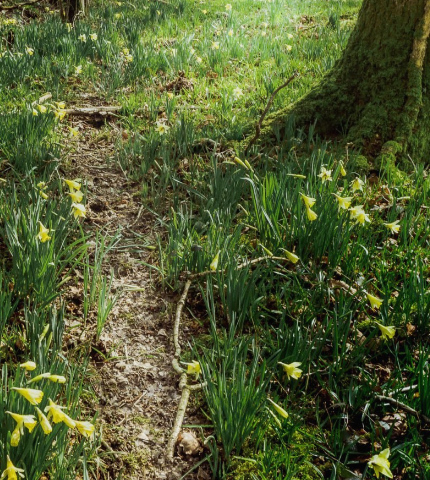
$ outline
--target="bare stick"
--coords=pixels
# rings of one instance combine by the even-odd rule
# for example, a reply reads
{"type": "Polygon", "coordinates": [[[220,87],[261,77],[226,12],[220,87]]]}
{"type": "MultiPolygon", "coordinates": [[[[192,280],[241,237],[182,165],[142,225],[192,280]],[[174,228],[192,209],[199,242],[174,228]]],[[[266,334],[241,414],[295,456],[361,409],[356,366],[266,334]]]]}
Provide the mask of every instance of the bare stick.
{"type": "Polygon", "coordinates": [[[17,9],[35,4],[40,2],[43,0],[30,0],[30,1],[18,4],[17,5],[5,6],[0,5],[0,10],[6,11],[10,11],[16,9],[17,9]]]}
{"type": "Polygon", "coordinates": [[[267,104],[265,109],[262,114],[259,121],[256,126],[256,132],[254,136],[249,143],[245,150],[245,156],[252,145],[256,142],[260,135],[261,131],[261,127],[264,120],[270,108],[277,93],[282,89],[288,86],[295,78],[299,76],[299,73],[296,71],[285,83],[275,89],[270,98],[267,104]]]}
{"type": "Polygon", "coordinates": [[[41,104],[48,100],[52,98],[52,94],[49,92],[48,92],[37,100],[31,103],[31,107],[32,105],[33,107],[39,104],[41,104]]]}
{"type": "Polygon", "coordinates": [[[78,108],[80,107],[65,109],[65,113],[69,115],[96,115],[98,114],[105,115],[117,112],[121,110],[123,106],[99,106],[95,107],[84,107],[78,108]]]}
{"type": "Polygon", "coordinates": [[[375,398],[380,401],[388,403],[399,408],[400,409],[412,414],[426,423],[430,424],[430,418],[421,413],[405,404],[391,397],[379,395],[376,395],[375,398]]]}

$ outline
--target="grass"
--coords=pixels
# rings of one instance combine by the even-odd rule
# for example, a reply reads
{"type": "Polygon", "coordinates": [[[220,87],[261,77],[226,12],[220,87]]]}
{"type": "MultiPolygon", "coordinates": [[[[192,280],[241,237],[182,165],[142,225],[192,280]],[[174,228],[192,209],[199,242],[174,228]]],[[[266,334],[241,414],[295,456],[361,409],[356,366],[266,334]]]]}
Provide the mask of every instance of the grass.
{"type": "MultiPolygon", "coordinates": [[[[142,200],[164,226],[166,234],[158,239],[159,261],[154,267],[165,287],[179,288],[183,272],[206,272],[219,251],[218,269],[195,285],[194,313],[209,335],[196,338],[186,360],[199,358],[207,385],[203,410],[214,427],[209,433],[207,462],[214,478],[258,479],[374,478],[368,459],[389,447],[391,468],[396,478],[424,478],[430,474],[427,426],[414,415],[378,399],[378,395],[390,396],[428,417],[429,377],[428,214],[429,179],[426,168],[419,166],[400,176],[384,165],[375,184],[369,182],[360,167],[360,154],[339,144],[326,142],[288,122],[279,134],[279,148],[270,152],[256,151],[246,160],[239,142],[250,133],[275,88],[297,70],[301,76],[276,96],[271,112],[301,97],[332,67],[346,43],[360,6],[360,1],[236,1],[229,10],[223,1],[122,2],[97,1],[88,16],[69,28],[58,20],[58,14],[40,13],[35,20],[0,26],[3,40],[13,31],[14,45],[3,49],[0,61],[1,109],[0,173],[6,180],[0,191],[1,283],[14,286],[0,294],[0,322],[3,343],[12,347],[23,334],[12,320],[15,311],[24,316],[27,334],[24,352],[2,357],[2,362],[14,365],[27,353],[48,352],[52,362],[61,339],[62,310],[57,308],[66,270],[77,264],[86,272],[86,310],[99,303],[98,335],[116,298],[109,296],[110,280],[96,278],[109,239],[98,238],[96,260],[91,266],[84,235],[70,215],[70,200],[64,196],[59,165],[68,148],[74,148],[66,118],[60,121],[55,101],[76,102],[80,92],[90,92],[106,103],[123,106],[117,121],[121,134],[110,133],[117,145],[111,161],[142,185],[142,200]],[[351,198],[352,206],[362,205],[370,221],[362,224],[340,207],[334,194],[351,198]],[[47,113],[33,116],[31,104],[49,90],[54,96],[47,113]],[[279,363],[301,362],[302,377],[288,379],[279,363]],[[36,241],[38,220],[54,232],[49,244],[36,241]],[[315,199],[316,220],[310,220],[301,193],[315,199]],[[47,324],[52,343],[38,350],[38,342],[47,324]],[[44,202],[36,185],[45,180],[52,203],[44,202]],[[381,326],[396,328],[394,338],[384,338],[381,326]],[[288,420],[279,416],[269,398],[288,412],[288,420]],[[371,308],[368,293],[383,300],[379,308],[371,308]],[[239,264],[264,256],[255,266],[238,269],[239,264]],[[394,234],[385,224],[399,220],[400,231],[394,234]],[[331,171],[331,180],[324,183],[320,175],[323,167],[331,171]],[[352,189],[356,177],[365,182],[361,190],[352,189]],[[288,261],[287,250],[298,257],[297,263],[288,261]]],[[[15,383],[22,379],[22,371],[12,368],[15,383]]],[[[30,472],[24,458],[19,467],[30,472]]],[[[1,447],[9,452],[7,438],[1,447]]]]}

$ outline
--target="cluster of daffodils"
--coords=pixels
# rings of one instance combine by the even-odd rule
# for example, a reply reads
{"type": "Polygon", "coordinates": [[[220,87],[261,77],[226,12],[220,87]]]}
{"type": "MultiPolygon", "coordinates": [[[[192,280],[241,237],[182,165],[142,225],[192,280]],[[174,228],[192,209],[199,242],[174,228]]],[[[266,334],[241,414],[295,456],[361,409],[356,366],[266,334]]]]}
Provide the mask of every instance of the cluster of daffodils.
{"type": "Polygon", "coordinates": [[[120,58],[124,60],[126,63],[130,63],[133,62],[133,57],[130,53],[129,49],[124,47],[120,53],[120,58]]]}
{"type": "Polygon", "coordinates": [[[66,114],[65,106],[66,108],[65,102],[59,101],[61,102],[55,102],[52,104],[47,104],[47,106],[42,104],[37,104],[33,109],[32,107],[32,112],[33,116],[37,116],[40,114],[46,114],[51,111],[58,120],[63,120],[66,114]]]}
{"type": "MultiPolygon", "coordinates": [[[[65,182],[69,188],[69,192],[66,194],[70,196],[72,203],[72,212],[75,219],[87,216],[86,215],[86,210],[85,206],[81,203],[83,199],[83,194],[81,191],[81,184],[74,180],[65,180],[65,182]]],[[[52,239],[50,235],[51,230],[46,227],[39,220],[39,231],[36,236],[42,244],[52,239]]],[[[40,182],[36,185],[42,198],[47,199],[48,195],[44,191],[47,187],[46,182],[40,182]]]]}
{"type": "MultiPolygon", "coordinates": [[[[86,43],[87,41],[87,35],[85,34],[80,34],[78,37],[78,38],[82,43],[86,43]]],[[[94,42],[98,39],[98,37],[97,33],[90,33],[89,36],[90,40],[94,42]]]]}
{"type": "MultiPolygon", "coordinates": [[[[35,409],[36,415],[32,414],[21,414],[9,411],[5,412],[14,420],[16,424],[11,436],[11,446],[16,447],[19,445],[21,438],[25,433],[25,428],[31,434],[39,423],[45,435],[49,435],[53,429],[51,423],[63,423],[68,427],[72,429],[77,429],[83,436],[88,438],[92,436],[94,432],[94,426],[91,422],[74,420],[63,411],[65,407],[56,404],[52,399],[48,399],[49,405],[45,407],[44,412],[37,406],[42,402],[44,395],[44,391],[30,388],[11,387],[12,389],[25,398],[35,409]]],[[[16,473],[22,476],[23,470],[15,467],[9,457],[7,459],[7,467],[0,477],[0,480],[7,477],[8,480],[17,479],[16,473]]],[[[50,371],[39,375],[29,380],[28,384],[37,382],[45,379],[57,383],[65,383],[66,379],[64,376],[51,374],[50,371]]],[[[33,361],[28,361],[19,366],[29,372],[35,370],[37,366],[33,361]]]]}

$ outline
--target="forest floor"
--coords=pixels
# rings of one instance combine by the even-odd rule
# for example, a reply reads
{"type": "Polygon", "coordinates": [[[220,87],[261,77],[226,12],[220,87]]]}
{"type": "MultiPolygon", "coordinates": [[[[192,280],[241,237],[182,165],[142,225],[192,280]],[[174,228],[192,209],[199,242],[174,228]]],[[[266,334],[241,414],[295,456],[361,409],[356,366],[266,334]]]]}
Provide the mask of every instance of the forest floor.
{"type": "Polygon", "coordinates": [[[370,479],[376,475],[375,462],[384,463],[397,480],[423,478],[430,473],[428,438],[430,378],[429,216],[430,182],[427,170],[418,160],[409,174],[386,166],[376,173],[343,137],[328,142],[288,120],[265,150],[256,145],[245,153],[241,141],[251,135],[274,90],[295,72],[300,74],[275,96],[270,113],[298,99],[329,72],[345,46],[359,11],[361,0],[239,0],[234,2],[194,0],[94,0],[88,15],[71,24],[61,22],[56,2],[45,1],[13,10],[0,5],[0,324],[0,473],[12,462],[31,480],[209,479],[262,480],[370,479]],[[173,462],[168,461],[168,444],[181,396],[180,375],[171,364],[175,357],[188,383],[202,382],[202,390],[192,391],[181,430],[195,437],[197,448],[175,448],[173,462]],[[15,418],[8,411],[37,416],[41,425],[17,435],[15,418]],[[53,399],[61,407],[51,433],[37,411],[50,411],[53,399]],[[27,404],[13,388],[40,387],[39,397],[27,404]],[[191,283],[180,317],[176,313],[187,278],[191,283]],[[180,356],[175,348],[174,323],[179,318],[180,356]]]}

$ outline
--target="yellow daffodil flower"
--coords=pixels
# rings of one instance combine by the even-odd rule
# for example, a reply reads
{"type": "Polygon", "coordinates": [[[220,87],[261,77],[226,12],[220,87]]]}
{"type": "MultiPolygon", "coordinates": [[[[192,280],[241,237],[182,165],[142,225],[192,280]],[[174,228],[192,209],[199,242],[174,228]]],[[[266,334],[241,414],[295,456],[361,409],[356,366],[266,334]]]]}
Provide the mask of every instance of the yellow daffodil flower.
{"type": "Polygon", "coordinates": [[[66,23],[65,25],[67,29],[68,32],[71,33],[69,32],[73,29],[73,25],[70,23],[66,23]]]}
{"type": "Polygon", "coordinates": [[[92,41],[96,41],[98,37],[97,33],[93,33],[89,35],[89,36],[92,41]]]}
{"type": "Polygon", "coordinates": [[[43,391],[34,389],[26,388],[11,387],[13,388],[11,389],[16,391],[26,399],[30,404],[35,405],[39,404],[42,400],[44,395],[43,391]]]}
{"type": "Polygon", "coordinates": [[[212,50],[219,50],[220,46],[219,42],[217,42],[213,41],[211,46],[212,50]]]}
{"type": "Polygon", "coordinates": [[[37,110],[33,108],[32,111],[32,115],[34,116],[38,116],[38,114],[37,110]]]}
{"type": "Polygon", "coordinates": [[[40,113],[46,113],[47,111],[47,107],[43,106],[45,105],[38,104],[36,108],[38,109],[40,113]]]}
{"type": "Polygon", "coordinates": [[[47,373],[42,373],[28,381],[28,384],[34,383],[39,381],[43,379],[47,379],[55,383],[66,383],[66,379],[64,376],[54,375],[49,372],[45,372],[47,373]]]}
{"type": "Polygon", "coordinates": [[[75,218],[85,217],[86,215],[86,210],[85,206],[79,203],[72,203],[73,214],[75,218]]]}
{"type": "Polygon", "coordinates": [[[236,100],[240,98],[240,97],[244,95],[242,89],[239,87],[235,87],[233,91],[233,96],[236,100]]]}
{"type": "Polygon", "coordinates": [[[194,360],[190,363],[184,363],[188,366],[187,369],[187,374],[193,374],[196,376],[196,380],[201,372],[201,367],[199,362],[195,360],[194,360]]]}
{"type": "Polygon", "coordinates": [[[201,64],[203,60],[202,59],[201,57],[196,57],[196,62],[200,64],[201,64]]]}
{"type": "Polygon", "coordinates": [[[11,435],[11,446],[15,447],[19,445],[21,435],[24,435],[24,425],[28,429],[30,433],[31,433],[37,424],[37,422],[34,415],[22,415],[14,413],[7,411],[6,413],[12,416],[12,417],[16,422],[17,424],[11,435]]]}
{"type": "Polygon", "coordinates": [[[207,10],[203,9],[202,12],[205,16],[207,14],[207,10]]]}
{"type": "Polygon", "coordinates": [[[372,456],[368,463],[369,467],[374,469],[376,477],[379,478],[380,473],[381,474],[389,478],[393,478],[393,475],[390,469],[390,463],[388,459],[390,455],[390,449],[388,448],[376,455],[372,456]]]}
{"type": "Polygon", "coordinates": [[[363,225],[366,222],[370,223],[371,221],[369,215],[364,212],[364,210],[361,210],[356,216],[355,218],[357,222],[363,225]]]}
{"type": "Polygon", "coordinates": [[[9,480],[17,480],[17,473],[20,477],[24,478],[24,473],[23,475],[24,470],[19,468],[15,467],[8,456],[7,457],[7,464],[6,468],[2,473],[0,477],[0,480],[6,479],[9,480]]]}
{"type": "Polygon", "coordinates": [[[124,57],[126,61],[126,62],[130,63],[133,62],[133,56],[130,54],[125,55],[124,57]]]}
{"type": "Polygon", "coordinates": [[[309,197],[305,195],[302,193],[300,193],[300,197],[301,196],[303,201],[305,205],[305,206],[310,208],[316,203],[316,199],[311,197],[309,197]]]}
{"type": "Polygon", "coordinates": [[[351,216],[352,218],[356,218],[357,215],[362,211],[363,211],[363,205],[360,205],[353,207],[348,210],[351,212],[351,216]]]}
{"type": "Polygon", "coordinates": [[[225,10],[227,11],[231,11],[232,9],[232,5],[230,4],[226,4],[225,6],[225,10]]]}
{"type": "Polygon", "coordinates": [[[82,73],[82,65],[77,65],[79,66],[75,66],[75,75],[78,75],[82,73]]]}
{"type": "Polygon", "coordinates": [[[367,292],[367,297],[373,310],[378,309],[380,308],[383,302],[383,300],[379,298],[368,293],[367,292]]]}
{"type": "Polygon", "coordinates": [[[321,167],[321,171],[319,175],[318,173],[318,177],[320,177],[323,183],[327,182],[328,181],[332,181],[332,175],[331,177],[332,170],[328,170],[324,167],[321,167]]]}
{"type": "Polygon", "coordinates": [[[286,419],[287,419],[289,415],[288,414],[283,408],[269,398],[268,399],[272,404],[277,413],[282,417],[286,419]]]}
{"type": "Polygon", "coordinates": [[[286,257],[294,264],[298,262],[299,258],[298,256],[293,253],[288,251],[289,250],[283,249],[282,249],[285,253],[286,257]]]}
{"type": "Polygon", "coordinates": [[[45,413],[48,413],[47,417],[48,421],[52,416],[52,421],[55,423],[59,423],[63,422],[70,428],[75,428],[76,424],[77,423],[61,410],[66,408],[58,405],[49,398],[49,406],[45,407],[45,413]]]}
{"type": "Polygon", "coordinates": [[[63,120],[66,114],[66,111],[61,109],[56,109],[58,110],[54,110],[54,115],[57,119],[62,120],[63,120]]]}
{"type": "Polygon", "coordinates": [[[351,204],[353,197],[340,197],[339,195],[335,194],[333,194],[336,198],[337,199],[339,204],[339,208],[342,209],[348,210],[351,204]]]}
{"type": "Polygon", "coordinates": [[[30,47],[27,46],[25,49],[26,53],[30,56],[32,56],[34,53],[34,49],[30,47]]]}
{"type": "Polygon", "coordinates": [[[157,121],[156,124],[156,131],[161,135],[163,135],[167,133],[170,127],[164,123],[160,121],[157,121]]]}
{"type": "Polygon", "coordinates": [[[278,362],[283,368],[289,380],[291,378],[298,380],[302,373],[302,370],[298,368],[301,364],[301,362],[292,362],[291,364],[287,364],[280,362],[278,362]]]}
{"type": "Polygon", "coordinates": [[[87,40],[86,34],[80,34],[78,38],[80,41],[85,43],[87,40]]]}
{"type": "Polygon", "coordinates": [[[19,365],[21,366],[19,367],[23,368],[28,371],[32,371],[36,369],[36,363],[32,361],[28,361],[19,365]]]}
{"type": "Polygon", "coordinates": [[[78,430],[83,436],[88,438],[92,436],[94,432],[95,428],[93,424],[88,421],[79,421],[75,420],[76,427],[78,430]]]}
{"type": "Polygon", "coordinates": [[[212,271],[216,271],[218,267],[220,251],[219,250],[213,259],[210,265],[210,270],[212,271]]]}
{"type": "Polygon", "coordinates": [[[81,202],[83,198],[83,194],[82,192],[78,190],[79,191],[70,192],[66,194],[69,195],[74,203],[79,203],[81,202]]]}
{"type": "Polygon", "coordinates": [[[234,33],[233,30],[234,29],[230,29],[228,32],[228,36],[232,37],[234,33]]]}
{"type": "Polygon", "coordinates": [[[400,220],[396,220],[396,221],[389,223],[384,223],[385,226],[389,229],[390,229],[393,234],[394,234],[398,233],[400,229],[400,225],[397,224],[401,221],[400,220]]]}
{"type": "Polygon", "coordinates": [[[246,169],[247,170],[249,169],[247,165],[238,157],[234,157],[234,162],[239,165],[246,169]]]}
{"type": "Polygon", "coordinates": [[[273,257],[273,253],[267,248],[264,245],[260,244],[259,244],[260,246],[263,250],[268,256],[273,257]]]}
{"type": "Polygon", "coordinates": [[[68,186],[70,190],[70,192],[73,192],[75,190],[80,190],[81,188],[81,184],[74,180],[67,180],[65,179],[64,181],[68,186]]]}
{"type": "Polygon", "coordinates": [[[351,184],[353,192],[360,190],[361,191],[363,190],[364,182],[358,177],[354,180],[353,180],[351,184]]]}
{"type": "Polygon", "coordinates": [[[43,430],[46,435],[52,432],[52,427],[47,418],[43,413],[38,407],[35,407],[39,420],[39,422],[43,430]]]}
{"type": "Polygon", "coordinates": [[[291,51],[292,50],[292,46],[287,44],[286,47],[287,51],[291,51]]]}
{"type": "Polygon", "coordinates": [[[40,189],[39,193],[42,198],[46,200],[47,199],[49,198],[47,194],[41,190],[40,189]]]}
{"type": "Polygon", "coordinates": [[[43,243],[50,240],[51,238],[49,235],[50,230],[47,228],[43,226],[43,225],[39,220],[39,232],[37,236],[42,243],[43,243]]]}
{"type": "Polygon", "coordinates": [[[60,109],[65,109],[66,105],[65,102],[61,101],[59,102],[54,102],[57,108],[60,109]]]}
{"type": "Polygon", "coordinates": [[[385,326],[377,322],[376,322],[381,332],[381,338],[384,339],[391,339],[395,336],[395,332],[396,328],[393,326],[385,326]]]}
{"type": "Polygon", "coordinates": [[[77,137],[79,134],[79,127],[67,127],[69,128],[69,132],[71,137],[77,137]]]}
{"type": "Polygon", "coordinates": [[[343,162],[341,160],[340,165],[340,172],[341,176],[346,176],[347,174],[346,170],[345,170],[343,162]]]}
{"type": "Polygon", "coordinates": [[[46,189],[47,187],[47,186],[46,182],[42,181],[40,182],[36,185],[37,187],[38,188],[42,190],[46,189]]]}
{"type": "Polygon", "coordinates": [[[316,220],[318,216],[317,215],[310,207],[306,206],[307,216],[309,221],[313,221],[316,220]]]}
{"type": "Polygon", "coordinates": [[[122,15],[121,13],[115,13],[114,16],[115,19],[120,19],[122,15]]]}

